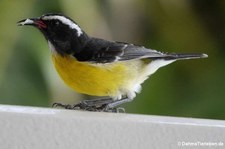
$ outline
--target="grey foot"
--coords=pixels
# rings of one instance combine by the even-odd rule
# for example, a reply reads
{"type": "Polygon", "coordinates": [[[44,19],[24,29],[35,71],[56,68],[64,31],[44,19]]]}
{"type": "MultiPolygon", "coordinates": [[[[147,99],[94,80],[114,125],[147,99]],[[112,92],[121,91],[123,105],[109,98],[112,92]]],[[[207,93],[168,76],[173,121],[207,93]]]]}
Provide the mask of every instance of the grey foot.
{"type": "Polygon", "coordinates": [[[88,103],[82,102],[81,103],[73,105],[66,104],[56,103],[53,104],[52,107],[60,107],[65,109],[76,110],[90,111],[101,112],[105,112],[120,113],[125,113],[125,109],[120,107],[118,108],[112,108],[108,107],[108,104],[101,105],[101,106],[90,105],[86,104],[88,103]]]}
{"type": "Polygon", "coordinates": [[[123,113],[125,113],[125,109],[120,107],[119,108],[115,108],[118,106],[124,103],[129,102],[132,100],[128,98],[126,98],[119,100],[114,101],[114,100],[110,98],[105,98],[107,99],[88,100],[81,101],[80,103],[73,105],[57,103],[55,103],[51,106],[55,107],[59,107],[67,109],[76,110],[92,111],[105,112],[123,113]]]}
{"type": "Polygon", "coordinates": [[[118,111],[114,108],[106,108],[108,104],[112,103],[114,101],[110,98],[106,98],[106,99],[87,100],[81,101],[80,103],[73,105],[57,103],[55,103],[51,106],[54,107],[59,107],[67,109],[76,110],[93,111],[97,111],[110,112],[114,112],[118,111]]]}

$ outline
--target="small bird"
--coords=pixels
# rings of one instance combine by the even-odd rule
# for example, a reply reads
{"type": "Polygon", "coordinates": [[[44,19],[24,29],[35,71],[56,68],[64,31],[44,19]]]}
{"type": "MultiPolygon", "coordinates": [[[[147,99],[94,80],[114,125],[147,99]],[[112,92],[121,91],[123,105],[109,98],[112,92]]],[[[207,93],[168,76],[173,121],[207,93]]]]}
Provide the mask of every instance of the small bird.
{"type": "Polygon", "coordinates": [[[86,100],[74,105],[70,105],[58,103],[52,104],[55,106],[59,106],[68,109],[78,109],[92,111],[116,112],[120,109],[116,107],[124,103],[132,101],[135,97],[141,90],[141,85],[146,79],[160,68],[178,60],[200,58],[204,58],[209,57],[205,54],[199,53],[180,54],[174,53],[165,53],[133,44],[106,40],[88,36],[79,26],[77,23],[68,17],[61,14],[54,14],[52,13],[43,15],[37,18],[30,18],[19,21],[17,25],[21,26],[28,25],[33,26],[39,29],[45,37],[51,51],[52,60],[57,71],[64,82],[74,90],[80,93],[101,97],[101,99],[91,100],[86,100]]]}

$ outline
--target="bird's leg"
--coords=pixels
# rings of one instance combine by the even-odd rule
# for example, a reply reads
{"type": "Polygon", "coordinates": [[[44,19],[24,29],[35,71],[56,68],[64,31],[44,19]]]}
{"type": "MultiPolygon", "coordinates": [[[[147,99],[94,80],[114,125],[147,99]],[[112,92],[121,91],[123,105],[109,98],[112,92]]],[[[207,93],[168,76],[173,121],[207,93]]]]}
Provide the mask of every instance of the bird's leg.
{"type": "Polygon", "coordinates": [[[113,100],[112,98],[99,98],[101,99],[88,100],[84,100],[79,103],[80,104],[86,106],[88,106],[91,107],[89,106],[93,107],[91,106],[99,107],[103,105],[108,104],[114,101],[113,100]]]}
{"type": "MultiPolygon", "coordinates": [[[[102,99],[103,98],[99,99],[91,100],[86,100],[82,101],[79,103],[74,105],[64,104],[59,103],[55,103],[51,106],[56,107],[61,107],[67,109],[72,109],[76,110],[81,109],[79,110],[95,111],[100,111],[101,107],[105,105],[107,105],[112,102],[113,102],[113,99],[111,98],[106,98],[102,99]]],[[[110,110],[112,110],[111,108],[110,110]]]]}
{"type": "Polygon", "coordinates": [[[125,113],[125,109],[120,107],[116,108],[118,106],[124,103],[132,101],[134,99],[128,98],[124,98],[120,100],[115,100],[115,101],[111,98],[108,98],[104,99],[88,100],[80,101],[82,102],[74,106],[75,108],[78,107],[83,110],[92,111],[97,111],[110,112],[121,113],[125,113]]]}
{"type": "MultiPolygon", "coordinates": [[[[122,104],[129,102],[130,102],[134,99],[128,98],[124,98],[120,100],[116,100],[108,104],[104,107],[103,111],[108,112],[108,110],[115,109],[116,109],[116,107],[122,104]]],[[[119,111],[125,112],[125,109],[121,108],[117,108],[117,112],[121,112],[119,111]]]]}
{"type": "Polygon", "coordinates": [[[124,98],[120,100],[115,100],[115,101],[111,98],[104,98],[104,99],[86,100],[80,102],[80,103],[73,105],[63,104],[59,103],[55,103],[54,102],[53,107],[61,107],[67,109],[77,110],[94,111],[111,112],[120,113],[124,113],[125,111],[125,109],[120,107],[119,108],[115,108],[118,106],[124,103],[132,101],[132,99],[128,98],[124,98]]]}

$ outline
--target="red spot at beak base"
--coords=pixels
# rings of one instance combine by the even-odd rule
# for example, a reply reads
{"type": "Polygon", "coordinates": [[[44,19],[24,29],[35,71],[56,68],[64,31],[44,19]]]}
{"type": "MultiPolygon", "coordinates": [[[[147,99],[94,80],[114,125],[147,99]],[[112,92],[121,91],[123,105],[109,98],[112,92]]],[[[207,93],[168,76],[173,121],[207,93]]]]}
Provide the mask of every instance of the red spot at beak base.
{"type": "Polygon", "coordinates": [[[35,23],[38,27],[39,28],[43,29],[41,28],[47,28],[47,25],[41,20],[37,20],[36,22],[35,20],[35,23]]]}

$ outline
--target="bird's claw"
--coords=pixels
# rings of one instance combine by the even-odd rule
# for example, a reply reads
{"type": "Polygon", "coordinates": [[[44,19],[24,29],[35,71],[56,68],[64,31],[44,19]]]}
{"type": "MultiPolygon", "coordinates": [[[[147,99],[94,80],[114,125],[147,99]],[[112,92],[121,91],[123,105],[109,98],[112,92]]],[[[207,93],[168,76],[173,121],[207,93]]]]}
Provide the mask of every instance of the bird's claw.
{"type": "Polygon", "coordinates": [[[99,105],[89,105],[87,102],[83,101],[78,104],[73,105],[65,104],[57,103],[53,103],[52,107],[57,108],[55,107],[59,107],[72,110],[79,110],[88,111],[103,112],[121,113],[125,113],[125,109],[120,107],[118,108],[111,108],[107,105],[109,104],[99,105]]]}

